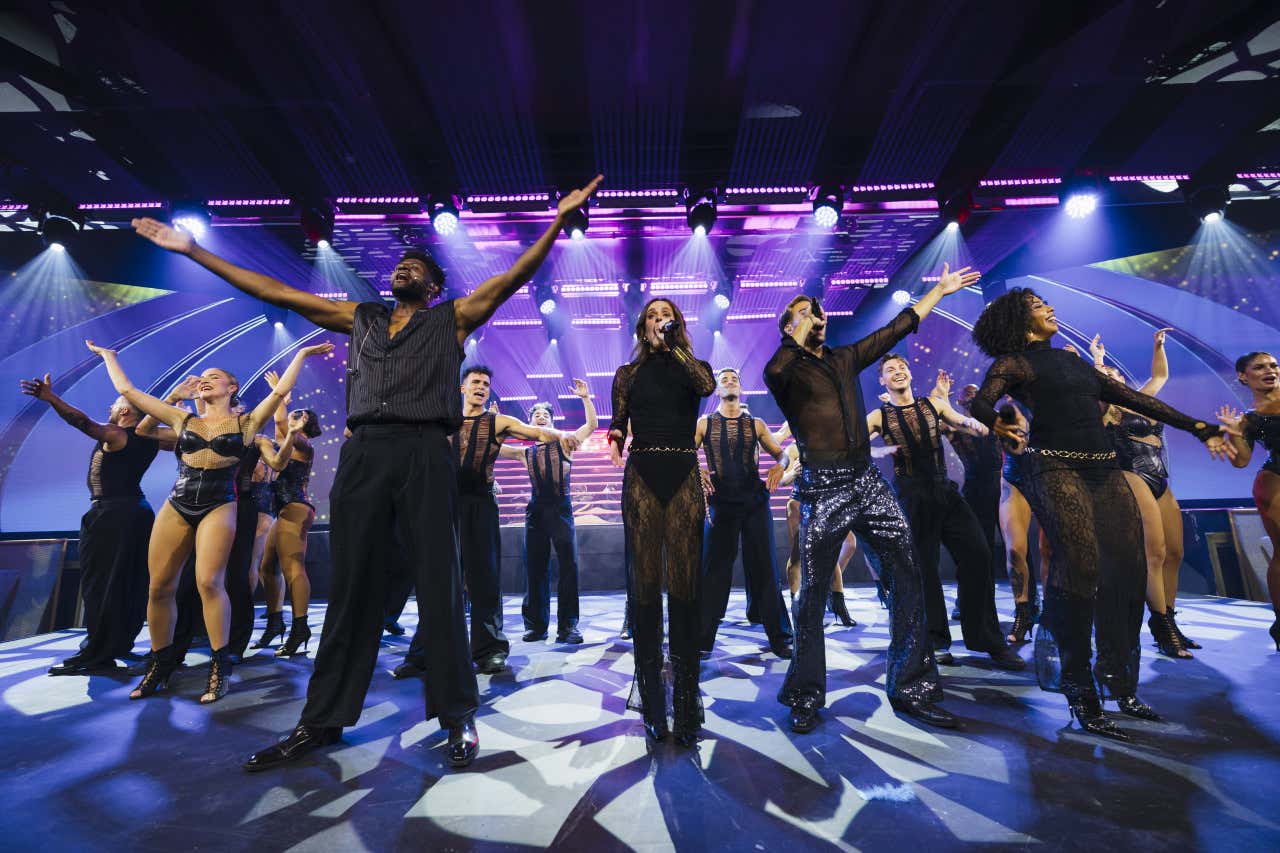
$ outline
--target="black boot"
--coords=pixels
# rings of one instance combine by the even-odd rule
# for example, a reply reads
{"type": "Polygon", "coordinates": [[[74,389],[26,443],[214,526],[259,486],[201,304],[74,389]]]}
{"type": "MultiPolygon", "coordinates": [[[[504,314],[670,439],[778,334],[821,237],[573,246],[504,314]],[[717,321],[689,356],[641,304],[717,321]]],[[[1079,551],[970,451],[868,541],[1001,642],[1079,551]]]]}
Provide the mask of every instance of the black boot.
{"type": "Polygon", "coordinates": [[[1188,659],[1193,657],[1184,645],[1171,617],[1168,613],[1158,613],[1152,612],[1148,621],[1148,627],[1161,653],[1169,657],[1177,659],[1188,659]]]}
{"type": "Polygon", "coordinates": [[[211,656],[207,688],[199,700],[201,704],[211,704],[224,696],[229,688],[229,679],[232,672],[232,665],[227,648],[223,648],[213,651],[211,656]]]}
{"type": "Polygon", "coordinates": [[[312,634],[305,614],[301,616],[295,616],[290,629],[288,639],[275,653],[277,657],[291,657],[299,654],[299,647],[303,648],[302,654],[306,655],[306,649],[312,634]]]}
{"type": "Polygon", "coordinates": [[[1091,679],[1080,680],[1064,678],[1062,684],[1062,691],[1068,700],[1070,713],[1085,731],[1096,735],[1124,741],[1130,737],[1105,716],[1099,696],[1091,679]]]}
{"type": "Polygon", "coordinates": [[[178,665],[177,652],[172,643],[163,649],[153,650],[150,654],[145,673],[141,681],[130,694],[130,699],[139,699],[148,697],[167,687],[168,681],[178,665]]]}
{"type": "Polygon", "coordinates": [[[1174,631],[1181,640],[1183,646],[1187,649],[1202,649],[1202,645],[1188,637],[1182,632],[1176,621],[1176,610],[1172,608],[1168,608],[1166,612],[1171,623],[1174,631]]]}
{"type": "Polygon", "coordinates": [[[844,627],[852,627],[856,625],[855,621],[848,612],[843,592],[831,590],[829,594],[829,608],[831,612],[844,627]]]}
{"type": "Polygon", "coordinates": [[[251,646],[256,649],[268,648],[276,638],[284,636],[286,629],[282,611],[267,613],[267,621],[263,632],[258,641],[251,646]]]}
{"type": "MultiPolygon", "coordinates": [[[[650,604],[633,604],[629,609],[629,615],[634,621],[635,686],[633,699],[637,698],[647,734],[653,741],[664,741],[668,733],[666,684],[663,678],[662,627],[661,601],[650,604]]],[[[636,708],[634,700],[630,706],[636,708]]]]}
{"type": "Polygon", "coordinates": [[[629,599],[624,608],[624,618],[621,629],[619,634],[619,638],[625,640],[629,640],[633,638],[633,633],[631,625],[631,609],[629,599]]]}
{"type": "Polygon", "coordinates": [[[1020,644],[1025,642],[1034,625],[1034,605],[1029,601],[1016,603],[1014,621],[1006,638],[1007,642],[1014,644],[1020,644]]]}
{"type": "Polygon", "coordinates": [[[882,609],[888,609],[887,595],[885,588],[878,578],[875,582],[877,594],[882,609]]]}
{"type": "Polygon", "coordinates": [[[673,704],[674,736],[677,743],[686,748],[694,747],[704,718],[699,688],[699,662],[697,657],[678,657],[673,655],[671,659],[673,680],[673,704]]]}

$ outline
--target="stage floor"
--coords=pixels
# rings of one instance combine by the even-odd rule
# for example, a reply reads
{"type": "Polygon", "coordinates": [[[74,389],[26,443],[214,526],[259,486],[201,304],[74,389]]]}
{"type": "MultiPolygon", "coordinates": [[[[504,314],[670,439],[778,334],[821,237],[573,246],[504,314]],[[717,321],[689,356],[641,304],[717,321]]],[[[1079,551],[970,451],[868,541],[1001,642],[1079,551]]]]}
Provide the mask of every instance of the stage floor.
{"type": "MultiPolygon", "coordinates": [[[[77,648],[81,632],[63,632],[0,645],[0,836],[9,850],[380,850],[502,848],[753,850],[817,848],[943,850],[973,844],[1019,849],[1280,849],[1280,659],[1265,632],[1273,617],[1266,606],[1227,599],[1189,598],[1180,602],[1179,624],[1205,646],[1194,661],[1171,661],[1144,647],[1141,695],[1167,717],[1162,725],[1119,719],[1135,739],[1126,745],[1087,737],[1069,727],[1065,701],[1035,688],[1033,674],[996,671],[957,644],[959,666],[943,668],[948,708],[964,718],[964,730],[950,733],[910,723],[892,714],[882,690],[888,625],[872,589],[848,593],[857,628],[828,627],[829,703],[817,732],[793,736],[775,697],[787,664],[762,650],[763,632],[743,623],[743,598],[735,591],[716,655],[702,666],[707,722],[698,751],[646,744],[638,715],[623,708],[633,669],[629,643],[618,640],[622,595],[583,597],[583,647],[520,643],[519,599],[506,600],[506,629],[513,639],[510,673],[481,677],[480,756],[468,771],[449,773],[442,760],[443,731],[422,721],[421,685],[389,677],[410,638],[388,639],[358,727],[346,731],[344,743],[283,770],[249,776],[239,768],[245,756],[291,728],[298,716],[312,662],[257,654],[236,670],[231,694],[212,707],[198,706],[207,656],[193,652],[169,693],[143,702],[126,701],[132,678],[46,677],[45,669],[77,648]]],[[[1006,619],[1013,610],[1005,587],[997,598],[1006,619]]],[[[402,623],[414,623],[412,602],[402,623]]]]}

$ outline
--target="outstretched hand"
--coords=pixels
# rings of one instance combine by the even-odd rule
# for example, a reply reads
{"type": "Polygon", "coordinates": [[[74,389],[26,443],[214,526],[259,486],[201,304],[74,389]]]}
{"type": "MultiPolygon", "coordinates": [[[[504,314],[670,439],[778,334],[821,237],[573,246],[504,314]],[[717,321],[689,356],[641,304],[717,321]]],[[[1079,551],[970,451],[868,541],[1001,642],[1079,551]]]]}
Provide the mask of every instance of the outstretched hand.
{"type": "Polygon", "coordinates": [[[976,283],[981,278],[981,272],[971,271],[971,267],[966,266],[953,272],[949,270],[949,264],[944,262],[943,269],[937,285],[945,295],[951,294],[976,283]]]}
{"type": "Polygon", "coordinates": [[[590,397],[590,391],[587,383],[583,380],[578,378],[574,378],[572,387],[571,389],[573,394],[583,399],[590,397]]]}
{"type": "Polygon", "coordinates": [[[1167,333],[1174,330],[1171,326],[1157,330],[1154,334],[1154,345],[1156,348],[1160,348],[1164,346],[1167,333]]]}
{"type": "Polygon", "coordinates": [[[1205,445],[1212,457],[1216,460],[1231,461],[1235,459],[1238,452],[1236,447],[1222,435],[1217,435],[1211,437],[1205,441],[1205,445]]]}
{"type": "Polygon", "coordinates": [[[50,374],[46,373],[42,379],[20,380],[20,384],[21,392],[36,399],[46,402],[51,402],[55,396],[52,390],[50,374]]]}
{"type": "Polygon", "coordinates": [[[939,397],[943,399],[949,399],[954,380],[952,376],[945,370],[938,369],[934,389],[931,391],[930,396],[939,397]]]}
{"type": "Polygon", "coordinates": [[[557,215],[562,217],[587,203],[589,199],[603,179],[603,175],[598,175],[585,186],[562,196],[557,205],[557,215]]]}
{"type": "Polygon", "coordinates": [[[1228,434],[1236,437],[1243,438],[1243,426],[1242,428],[1243,415],[1240,411],[1229,405],[1223,405],[1215,414],[1218,420],[1223,426],[1225,430],[1228,434]]]}
{"type": "Polygon", "coordinates": [[[1089,349],[1094,361],[1095,366],[1100,367],[1104,365],[1106,351],[1099,334],[1095,334],[1089,346],[1089,349]]]}
{"type": "Polygon", "coordinates": [[[192,235],[187,232],[162,223],[155,219],[148,217],[132,219],[131,224],[136,233],[164,249],[183,254],[189,253],[195,247],[195,241],[192,235]]]}
{"type": "Polygon", "coordinates": [[[329,342],[313,345],[301,348],[299,352],[304,358],[319,355],[328,354],[334,350],[334,344],[329,342]]]}
{"type": "Polygon", "coordinates": [[[115,350],[96,345],[92,340],[86,339],[85,343],[88,349],[95,354],[103,357],[116,354],[115,350]]]}

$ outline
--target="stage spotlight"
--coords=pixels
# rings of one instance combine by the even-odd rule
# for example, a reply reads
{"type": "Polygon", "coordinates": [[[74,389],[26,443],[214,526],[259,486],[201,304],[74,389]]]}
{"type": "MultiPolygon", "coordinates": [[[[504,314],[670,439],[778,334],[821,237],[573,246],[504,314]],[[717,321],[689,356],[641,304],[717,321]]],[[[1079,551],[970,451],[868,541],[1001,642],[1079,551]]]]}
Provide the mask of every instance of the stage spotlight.
{"type": "Polygon", "coordinates": [[[432,196],[428,204],[428,212],[430,220],[435,231],[442,236],[447,236],[456,232],[459,224],[459,209],[454,199],[451,195],[442,194],[437,196],[432,196]]]}
{"type": "Polygon", "coordinates": [[[558,343],[558,339],[554,338],[550,338],[550,345],[555,347],[558,343]]]}
{"type": "Polygon", "coordinates": [[[1064,210],[1069,217],[1077,219],[1085,218],[1095,212],[1098,205],[1098,197],[1096,193],[1090,192],[1077,192],[1068,196],[1064,205],[1064,210]]]}
{"type": "Polygon", "coordinates": [[[278,330],[284,330],[284,323],[278,320],[273,323],[274,328],[278,330]]]}
{"type": "Polygon", "coordinates": [[[939,198],[939,217],[945,224],[946,232],[955,233],[968,220],[972,207],[972,195],[967,191],[958,191],[944,198],[939,198]]]}
{"type": "Polygon", "coordinates": [[[824,228],[833,228],[837,223],[844,204],[843,188],[835,185],[823,185],[817,188],[812,204],[814,218],[818,225],[824,228]]]}
{"type": "Polygon", "coordinates": [[[689,227],[695,236],[705,236],[710,233],[717,219],[716,200],[716,190],[712,188],[696,192],[685,190],[686,219],[689,227]]]}
{"type": "Polygon", "coordinates": [[[893,302],[899,306],[905,306],[909,304],[911,300],[911,295],[907,290],[899,289],[894,291],[891,297],[893,302]]]}
{"type": "Polygon", "coordinates": [[[589,227],[588,205],[584,205],[575,209],[566,216],[563,227],[564,233],[574,240],[583,240],[589,227]]]}
{"type": "Polygon", "coordinates": [[[1228,191],[1225,186],[1219,185],[1204,186],[1202,185],[1189,190],[1184,187],[1184,194],[1194,215],[1204,224],[1214,224],[1222,221],[1224,213],[1229,197],[1228,191]]]}
{"type": "Polygon", "coordinates": [[[557,308],[557,303],[553,289],[549,284],[542,283],[535,286],[533,292],[533,296],[535,303],[538,307],[539,311],[544,317],[549,316],[555,312],[557,308]]]}
{"type": "Polygon", "coordinates": [[[334,221],[334,210],[331,203],[322,200],[302,203],[299,210],[299,222],[302,230],[307,239],[318,248],[329,248],[333,237],[334,221]]]}
{"type": "Polygon", "coordinates": [[[715,306],[722,311],[727,310],[730,306],[733,294],[733,287],[731,282],[727,281],[723,281],[717,284],[714,299],[715,306]]]}
{"type": "Polygon", "coordinates": [[[173,226],[190,234],[197,240],[201,239],[207,234],[210,223],[210,217],[206,205],[195,202],[176,202],[171,205],[170,220],[173,226]]]}
{"type": "Polygon", "coordinates": [[[47,247],[57,252],[63,252],[83,226],[85,219],[78,213],[63,212],[59,210],[45,210],[39,217],[38,232],[47,247]]]}

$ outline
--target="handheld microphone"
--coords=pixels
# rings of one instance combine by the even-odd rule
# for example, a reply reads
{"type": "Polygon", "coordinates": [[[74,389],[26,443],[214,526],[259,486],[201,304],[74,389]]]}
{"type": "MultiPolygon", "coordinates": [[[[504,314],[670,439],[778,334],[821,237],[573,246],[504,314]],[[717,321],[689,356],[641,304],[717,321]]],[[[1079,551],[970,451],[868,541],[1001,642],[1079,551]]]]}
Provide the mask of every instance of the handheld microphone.
{"type": "Polygon", "coordinates": [[[659,327],[659,331],[665,339],[670,334],[680,328],[680,322],[678,319],[672,318],[659,327]]]}
{"type": "Polygon", "coordinates": [[[1016,424],[1017,420],[1016,413],[1012,404],[1007,403],[999,409],[997,413],[1000,420],[1007,424],[1016,424]]]}

